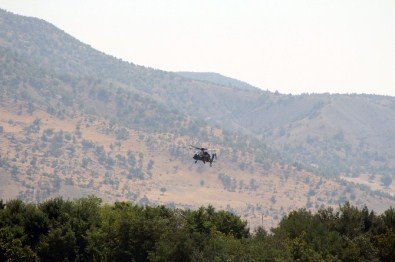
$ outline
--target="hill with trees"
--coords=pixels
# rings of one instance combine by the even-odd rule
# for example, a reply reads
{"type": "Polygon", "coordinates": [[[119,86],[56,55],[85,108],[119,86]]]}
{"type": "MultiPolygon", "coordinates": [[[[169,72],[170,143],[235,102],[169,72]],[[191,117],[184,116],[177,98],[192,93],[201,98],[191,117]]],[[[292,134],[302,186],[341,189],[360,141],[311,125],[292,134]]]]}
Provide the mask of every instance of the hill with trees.
{"type": "Polygon", "coordinates": [[[306,94],[295,96],[264,91],[237,80],[211,73],[176,73],[147,68],[109,56],[90,47],[43,20],[20,16],[0,10],[0,158],[0,197],[7,199],[19,198],[31,202],[41,202],[56,196],[71,198],[94,194],[106,201],[128,200],[140,204],[161,204],[171,207],[194,208],[211,204],[216,207],[241,215],[253,226],[264,224],[268,227],[275,225],[289,212],[301,207],[316,211],[322,206],[337,206],[349,201],[357,205],[366,205],[379,213],[395,203],[393,178],[395,161],[395,98],[370,95],[354,95],[306,94]],[[192,153],[184,148],[190,144],[217,148],[219,158],[212,168],[201,163],[193,164],[192,153]]]}

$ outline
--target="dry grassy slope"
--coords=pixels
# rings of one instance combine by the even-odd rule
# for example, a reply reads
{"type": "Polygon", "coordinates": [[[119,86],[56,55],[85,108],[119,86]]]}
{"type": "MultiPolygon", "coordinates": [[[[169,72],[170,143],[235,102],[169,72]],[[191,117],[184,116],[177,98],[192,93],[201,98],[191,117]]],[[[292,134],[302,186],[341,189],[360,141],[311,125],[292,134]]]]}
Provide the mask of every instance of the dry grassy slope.
{"type": "MultiPolygon", "coordinates": [[[[234,152],[248,164],[244,171],[240,169],[238,164],[232,162],[232,155],[226,154],[227,150],[221,149],[218,154],[219,160],[211,167],[200,162],[196,164],[190,158],[191,151],[177,157],[171,157],[167,149],[196,142],[187,137],[175,137],[171,134],[151,134],[129,130],[129,139],[122,141],[117,140],[113,131],[118,128],[101,119],[85,115],[77,115],[71,118],[58,119],[38,109],[31,115],[24,113],[18,114],[18,104],[0,108],[0,124],[3,128],[3,132],[0,136],[1,147],[0,152],[1,159],[6,159],[9,166],[0,168],[0,197],[6,199],[21,197],[31,201],[41,201],[49,197],[60,196],[71,198],[92,194],[102,197],[105,201],[128,200],[144,203],[148,200],[152,204],[171,204],[178,207],[194,208],[210,204],[218,208],[230,210],[240,215],[254,227],[262,223],[267,227],[275,225],[283,215],[292,210],[306,206],[314,209],[321,205],[337,205],[337,201],[344,196],[358,200],[355,204],[364,204],[379,211],[395,203],[371,196],[357,189],[346,188],[333,181],[323,179],[305,172],[299,172],[293,167],[273,163],[264,170],[252,163],[251,156],[242,152],[234,152]],[[128,150],[133,152],[138,163],[141,158],[144,179],[128,177],[129,169],[118,162],[117,155],[127,157],[128,150]],[[90,141],[97,147],[103,146],[106,155],[117,162],[110,168],[107,164],[102,164],[95,153],[95,149],[83,150],[82,140],[90,141]],[[50,155],[51,144],[42,143],[48,129],[54,133],[47,137],[52,138],[61,133],[64,137],[61,147],[61,156],[50,155]],[[37,133],[25,131],[36,119],[40,119],[40,128],[37,133]],[[231,187],[225,188],[219,177],[221,175],[231,179],[231,187]],[[152,171],[147,169],[150,161],[154,161],[152,171]],[[84,167],[83,158],[90,159],[89,164],[84,167]],[[17,166],[18,172],[12,176],[12,168],[17,166]],[[80,134],[75,131],[79,125],[80,134]],[[36,157],[36,164],[31,162],[36,157]]],[[[221,137],[219,130],[214,131],[221,137]]]]}
{"type": "Polygon", "coordinates": [[[139,124],[143,130],[174,130],[173,120],[178,119],[177,127],[190,117],[200,123],[196,125],[186,125],[183,134],[206,124],[219,127],[230,132],[238,131],[264,139],[263,143],[276,150],[291,163],[296,162],[306,166],[313,165],[319,167],[317,171],[337,177],[342,173],[352,176],[364,173],[386,175],[393,175],[395,168],[395,109],[395,100],[389,97],[354,95],[334,95],[324,94],[292,96],[266,92],[245,85],[237,80],[210,73],[182,75],[147,68],[122,61],[93,49],[42,20],[19,16],[0,10],[0,72],[6,96],[36,103],[45,104],[58,112],[71,107],[122,121],[127,126],[139,124]],[[338,134],[344,134],[344,140],[333,139],[338,134]],[[121,95],[117,95],[119,89],[121,95]]]}
{"type": "MultiPolygon", "coordinates": [[[[344,96],[334,98],[327,104],[323,106],[319,114],[310,119],[306,118],[300,120],[290,131],[290,136],[280,139],[283,143],[286,139],[294,143],[299,143],[304,142],[307,135],[313,136],[330,137],[340,131],[344,132],[345,139],[349,144],[357,147],[362,140],[371,141],[371,144],[376,146],[378,150],[394,154],[394,149],[387,147],[393,145],[395,139],[391,131],[395,129],[395,123],[393,119],[395,112],[392,108],[385,104],[369,102],[362,97],[358,99],[351,97],[344,96]]],[[[383,98],[382,103],[387,102],[383,98]]]]}

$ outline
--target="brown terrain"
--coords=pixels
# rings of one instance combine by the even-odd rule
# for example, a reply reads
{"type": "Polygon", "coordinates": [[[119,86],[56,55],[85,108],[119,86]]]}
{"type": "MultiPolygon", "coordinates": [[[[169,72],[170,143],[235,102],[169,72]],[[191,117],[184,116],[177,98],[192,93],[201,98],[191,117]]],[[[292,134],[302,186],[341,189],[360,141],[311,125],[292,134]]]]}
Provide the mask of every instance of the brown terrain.
{"type": "MultiPolygon", "coordinates": [[[[0,126],[4,127],[0,139],[1,145],[0,154],[2,159],[6,160],[12,172],[2,172],[0,188],[0,198],[7,199],[19,197],[35,202],[58,196],[71,199],[88,195],[95,195],[108,202],[125,200],[151,204],[193,209],[203,205],[212,205],[217,208],[237,213],[253,227],[263,224],[267,228],[274,226],[287,212],[303,207],[311,209],[331,205],[336,207],[343,194],[355,200],[358,205],[366,204],[378,211],[394,204],[390,201],[368,194],[358,189],[350,189],[334,181],[321,178],[311,173],[300,171],[295,167],[275,163],[267,170],[257,168],[242,170],[231,161],[232,154],[239,154],[248,163],[253,156],[239,152],[228,153],[226,149],[218,149],[218,161],[214,162],[212,167],[201,162],[195,163],[191,157],[193,153],[181,147],[193,142],[190,137],[176,137],[170,134],[152,133],[129,130],[129,138],[121,141],[117,139],[113,132],[118,126],[111,126],[108,121],[87,115],[80,115],[59,119],[41,110],[37,110],[31,115],[21,112],[16,105],[0,108],[0,126]],[[141,169],[141,176],[134,177],[127,160],[129,151],[134,155],[137,168],[141,169]],[[181,148],[186,153],[178,158],[170,155],[169,150],[173,147],[181,148]],[[101,147],[107,160],[102,162],[96,151],[101,147]],[[91,141],[92,147],[84,149],[83,141],[91,141]],[[56,140],[56,136],[61,141],[59,145],[47,141],[56,140]],[[34,123],[40,122],[39,127],[32,131],[34,123]],[[12,173],[13,166],[17,168],[18,176],[12,173]],[[107,163],[112,158],[113,164],[107,163]]],[[[222,136],[218,130],[216,136],[222,136]]]]}
{"type": "Polygon", "coordinates": [[[90,47],[43,20],[15,15],[0,9],[0,198],[6,200],[16,198],[31,202],[41,202],[53,197],[76,198],[93,194],[108,202],[128,200],[138,204],[161,205],[177,208],[195,208],[209,205],[238,214],[254,228],[260,224],[270,229],[292,210],[303,208],[313,211],[322,206],[337,207],[347,201],[379,212],[395,205],[394,185],[395,163],[395,98],[375,95],[304,94],[296,96],[269,92],[215,73],[167,72],[141,66],[112,57],[90,47]],[[216,149],[218,160],[211,166],[192,160],[194,152],[187,149],[188,144],[216,149]]]}

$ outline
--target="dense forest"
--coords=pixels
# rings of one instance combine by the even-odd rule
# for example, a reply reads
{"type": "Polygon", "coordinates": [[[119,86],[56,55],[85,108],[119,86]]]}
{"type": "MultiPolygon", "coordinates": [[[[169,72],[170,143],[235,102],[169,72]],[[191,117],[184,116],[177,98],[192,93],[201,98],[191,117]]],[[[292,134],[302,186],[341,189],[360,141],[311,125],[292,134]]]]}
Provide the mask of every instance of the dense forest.
{"type": "Polygon", "coordinates": [[[240,217],[229,212],[215,210],[212,206],[204,207],[194,210],[173,209],[163,206],[150,207],[136,205],[130,202],[116,202],[112,204],[103,204],[100,198],[90,196],[74,200],[66,200],[62,198],[54,198],[39,204],[26,203],[20,200],[0,201],[0,261],[186,261],[374,261],[391,261],[395,255],[395,209],[391,208],[379,215],[365,207],[361,209],[346,202],[336,210],[332,208],[321,208],[315,213],[302,209],[291,212],[282,219],[278,226],[269,232],[260,226],[252,232],[240,217]]]}

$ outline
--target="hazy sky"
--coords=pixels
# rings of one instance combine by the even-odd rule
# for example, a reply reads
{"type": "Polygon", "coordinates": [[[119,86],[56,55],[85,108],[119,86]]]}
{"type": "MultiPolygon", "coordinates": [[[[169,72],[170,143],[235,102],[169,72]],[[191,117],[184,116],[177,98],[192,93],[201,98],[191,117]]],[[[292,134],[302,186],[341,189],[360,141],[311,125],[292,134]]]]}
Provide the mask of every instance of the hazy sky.
{"type": "Polygon", "coordinates": [[[287,94],[312,93],[356,93],[381,94],[395,96],[395,0],[213,0],[72,0],[0,0],[0,8],[22,15],[38,17],[53,24],[82,41],[103,52],[134,63],[167,71],[182,71],[215,72],[247,82],[263,89],[287,94]]]}

